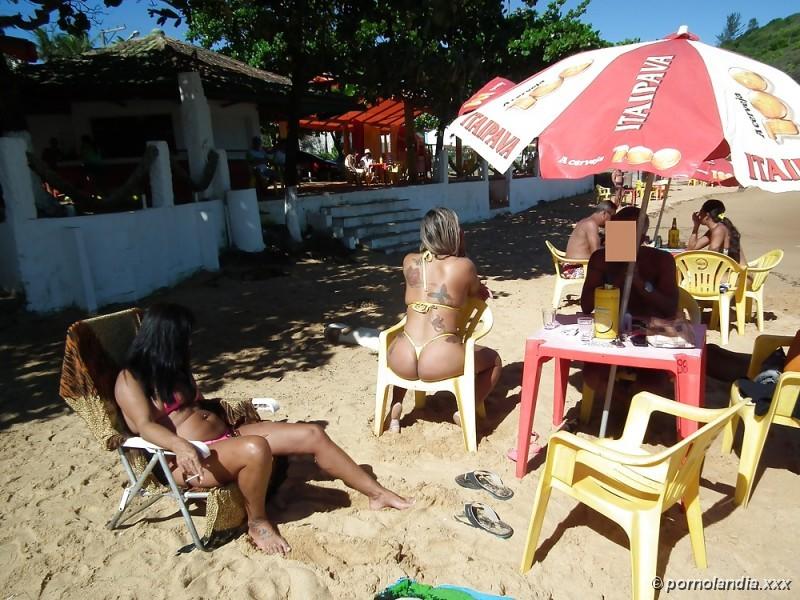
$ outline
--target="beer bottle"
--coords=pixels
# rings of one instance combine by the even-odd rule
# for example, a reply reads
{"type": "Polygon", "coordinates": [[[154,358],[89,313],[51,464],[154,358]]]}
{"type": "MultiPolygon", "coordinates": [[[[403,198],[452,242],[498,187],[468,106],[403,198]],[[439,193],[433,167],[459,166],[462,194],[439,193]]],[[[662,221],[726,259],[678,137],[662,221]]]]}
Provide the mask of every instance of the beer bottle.
{"type": "Polygon", "coordinates": [[[670,228],[668,234],[668,246],[671,248],[678,248],[680,245],[680,233],[677,226],[677,221],[675,217],[674,217],[670,228]]]}

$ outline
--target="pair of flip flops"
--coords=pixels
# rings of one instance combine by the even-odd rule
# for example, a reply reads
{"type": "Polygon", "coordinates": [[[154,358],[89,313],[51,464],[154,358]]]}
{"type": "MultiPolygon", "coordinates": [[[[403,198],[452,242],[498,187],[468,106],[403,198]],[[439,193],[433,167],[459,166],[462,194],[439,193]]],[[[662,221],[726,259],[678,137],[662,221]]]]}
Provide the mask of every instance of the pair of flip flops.
{"type": "Polygon", "coordinates": [[[456,483],[462,487],[470,489],[485,490],[494,497],[500,500],[507,500],[513,497],[513,491],[505,485],[500,477],[496,474],[490,471],[482,470],[477,470],[459,475],[455,478],[456,483]]]}
{"type": "Polygon", "coordinates": [[[489,506],[482,503],[466,503],[464,506],[464,513],[454,514],[454,518],[458,521],[465,524],[485,531],[503,539],[509,539],[513,534],[513,528],[509,525],[500,519],[499,515],[489,506]]]}

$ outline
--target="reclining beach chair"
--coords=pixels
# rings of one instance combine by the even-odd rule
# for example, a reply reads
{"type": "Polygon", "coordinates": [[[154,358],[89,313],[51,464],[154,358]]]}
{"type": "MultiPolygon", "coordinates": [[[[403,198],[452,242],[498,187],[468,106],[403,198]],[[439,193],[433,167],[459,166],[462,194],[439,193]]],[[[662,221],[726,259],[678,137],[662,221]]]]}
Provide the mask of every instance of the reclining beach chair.
{"type": "Polygon", "coordinates": [[[484,301],[477,298],[470,298],[462,309],[461,317],[463,325],[458,330],[464,334],[465,350],[464,370],[462,374],[448,379],[432,382],[417,380],[407,380],[394,373],[388,365],[388,349],[394,339],[402,333],[406,319],[405,315],[399,323],[381,333],[379,339],[378,374],[377,378],[374,434],[379,437],[383,432],[390,386],[397,386],[414,392],[415,408],[424,408],[427,394],[446,390],[455,396],[461,420],[463,438],[467,452],[477,452],[476,417],[486,417],[484,402],[476,405],[475,388],[474,347],[477,340],[489,333],[493,324],[493,317],[491,311],[484,301]]]}
{"type": "MultiPolygon", "coordinates": [[[[85,422],[104,450],[117,451],[129,481],[123,492],[117,512],[107,525],[113,530],[127,517],[140,512],[162,498],[173,498],[184,519],[196,548],[205,551],[238,531],[246,520],[243,498],[236,484],[200,491],[179,488],[167,466],[168,451],[130,434],[114,398],[114,386],[128,349],[140,325],[142,314],[137,308],[76,322],[68,330],[60,386],[60,395],[85,422]],[[200,538],[186,504],[193,500],[206,500],[206,527],[204,537],[200,538]],[[129,511],[136,499],[143,499],[139,507],[129,511]]],[[[260,420],[251,401],[209,401],[208,409],[217,411],[232,427],[260,420]]]]}
{"type": "Polygon", "coordinates": [[[661,515],[680,500],[683,505],[696,566],[704,570],[707,565],[699,490],[700,476],[707,449],[745,403],[741,402],[724,409],[707,409],[685,405],[647,392],[634,395],[622,436],[616,440],[589,440],[564,431],[555,432],[548,442],[546,462],[539,479],[521,565],[521,572],[525,573],[533,564],[551,490],[557,489],[609,518],[624,529],[630,542],[632,596],[634,600],[651,599],[655,597],[654,579],[656,575],[661,515]],[[654,411],[707,423],[694,433],[672,446],[653,453],[643,447],[644,436],[654,411]]]}

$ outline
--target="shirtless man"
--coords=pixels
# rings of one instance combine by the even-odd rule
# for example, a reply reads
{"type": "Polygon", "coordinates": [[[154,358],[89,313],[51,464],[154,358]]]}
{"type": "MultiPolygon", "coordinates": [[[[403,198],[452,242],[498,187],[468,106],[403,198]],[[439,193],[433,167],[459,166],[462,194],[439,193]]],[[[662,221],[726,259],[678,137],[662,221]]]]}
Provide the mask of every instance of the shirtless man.
{"type": "MultiPolygon", "coordinates": [[[[616,213],[616,205],[608,200],[598,203],[593,214],[579,221],[576,225],[567,243],[566,253],[567,259],[587,259],[601,246],[600,229],[605,227],[605,223],[616,213]]],[[[580,279],[584,276],[584,270],[580,264],[565,265],[562,271],[564,277],[580,279]]]]}
{"type": "MultiPolygon", "coordinates": [[[[668,253],[653,247],[640,245],[638,249],[627,312],[635,318],[647,319],[651,317],[674,318],[677,312],[679,295],[674,258],[668,253]]],[[[616,286],[622,291],[628,266],[628,262],[605,262],[605,249],[599,249],[592,254],[588,263],[586,277],[581,297],[581,308],[584,313],[592,313],[595,307],[595,290],[607,283],[616,286]]],[[[606,365],[587,363],[583,372],[585,382],[595,390],[602,389],[607,379],[608,369],[606,365]]],[[[637,207],[629,206],[622,209],[611,218],[615,221],[637,221],[641,210],[637,207]]],[[[649,219],[645,219],[644,231],[648,231],[649,219]]]]}

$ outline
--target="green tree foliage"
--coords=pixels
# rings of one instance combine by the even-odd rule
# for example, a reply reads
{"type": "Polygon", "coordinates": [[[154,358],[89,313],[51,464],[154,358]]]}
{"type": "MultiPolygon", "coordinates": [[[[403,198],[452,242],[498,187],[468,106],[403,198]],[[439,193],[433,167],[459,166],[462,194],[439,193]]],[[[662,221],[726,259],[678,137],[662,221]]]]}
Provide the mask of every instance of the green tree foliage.
{"type": "Polygon", "coordinates": [[[737,12],[734,12],[727,15],[725,27],[721,33],[716,36],[718,46],[722,46],[727,43],[731,42],[740,36],[744,29],[741,20],[741,14],[737,12]]]}
{"type": "Polygon", "coordinates": [[[601,39],[599,32],[580,20],[589,5],[589,0],[583,0],[574,8],[562,13],[566,0],[552,0],[544,11],[540,13],[534,9],[535,0],[525,0],[525,6],[508,15],[504,28],[508,37],[506,57],[501,57],[502,71],[512,80],[519,81],[541,70],[547,66],[577,52],[608,46],[609,44],[601,39]]]}
{"type": "Polygon", "coordinates": [[[747,32],[736,39],[724,44],[724,48],[750,57],[775,67],[787,73],[800,83],[800,12],[781,19],[776,19],[763,26],[747,32]]]}
{"type": "Polygon", "coordinates": [[[37,51],[39,58],[43,61],[47,62],[54,59],[76,57],[92,49],[92,45],[88,37],[85,33],[76,35],[63,33],[48,32],[46,29],[40,28],[33,31],[36,38],[37,51]]]}

